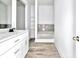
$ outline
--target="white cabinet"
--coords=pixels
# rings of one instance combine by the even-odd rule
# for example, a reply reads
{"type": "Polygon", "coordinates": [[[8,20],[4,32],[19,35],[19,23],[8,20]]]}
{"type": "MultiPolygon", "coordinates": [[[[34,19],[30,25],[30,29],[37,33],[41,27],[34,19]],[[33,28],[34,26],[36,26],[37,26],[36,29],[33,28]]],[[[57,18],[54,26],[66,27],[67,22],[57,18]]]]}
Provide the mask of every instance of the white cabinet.
{"type": "Polygon", "coordinates": [[[12,48],[7,52],[0,57],[6,57],[4,58],[8,57],[6,58],[12,58],[21,57],[21,43],[19,43],[19,44],[12,48]]]}
{"type": "Polygon", "coordinates": [[[10,39],[4,42],[0,43],[0,55],[3,54],[15,45],[15,40],[14,39],[10,39]]]}
{"type": "Polygon", "coordinates": [[[28,33],[26,32],[18,36],[14,37],[13,37],[10,39],[2,43],[0,43],[0,58],[24,58],[27,53],[29,49],[29,40],[28,33]]]}
{"type": "Polygon", "coordinates": [[[27,49],[26,51],[26,45],[28,44],[24,44],[27,42],[25,42],[26,40],[22,42],[21,47],[21,57],[24,57],[25,56],[27,52],[26,53],[27,49]]]}
{"type": "Polygon", "coordinates": [[[12,50],[14,49],[10,50],[6,53],[0,56],[0,58],[16,58],[15,53],[14,55],[14,50],[12,50]]]}

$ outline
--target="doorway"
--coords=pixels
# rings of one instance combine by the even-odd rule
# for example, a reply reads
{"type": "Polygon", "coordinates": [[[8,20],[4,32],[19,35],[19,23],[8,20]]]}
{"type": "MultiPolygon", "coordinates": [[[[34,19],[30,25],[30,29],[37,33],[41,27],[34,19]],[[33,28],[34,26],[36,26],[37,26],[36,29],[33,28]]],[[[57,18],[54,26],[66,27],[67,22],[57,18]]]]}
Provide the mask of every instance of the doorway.
{"type": "Polygon", "coordinates": [[[25,5],[22,1],[18,0],[17,1],[17,16],[16,21],[17,25],[16,23],[16,29],[19,30],[25,30],[25,5]]]}
{"type": "Polygon", "coordinates": [[[36,5],[35,12],[36,16],[35,21],[35,42],[54,42],[54,0],[43,0],[45,1],[40,0],[36,0],[35,7],[36,5]]]}

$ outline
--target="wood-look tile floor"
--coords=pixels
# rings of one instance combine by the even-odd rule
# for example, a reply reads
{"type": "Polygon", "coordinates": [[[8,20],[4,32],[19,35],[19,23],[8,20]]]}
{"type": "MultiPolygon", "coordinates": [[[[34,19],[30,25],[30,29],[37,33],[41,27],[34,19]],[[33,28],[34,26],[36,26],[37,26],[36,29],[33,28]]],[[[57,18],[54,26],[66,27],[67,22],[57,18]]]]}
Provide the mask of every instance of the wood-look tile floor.
{"type": "Polygon", "coordinates": [[[35,43],[34,40],[31,40],[30,43],[30,48],[26,56],[24,57],[27,58],[60,58],[59,54],[54,44],[55,43],[35,43]]]}

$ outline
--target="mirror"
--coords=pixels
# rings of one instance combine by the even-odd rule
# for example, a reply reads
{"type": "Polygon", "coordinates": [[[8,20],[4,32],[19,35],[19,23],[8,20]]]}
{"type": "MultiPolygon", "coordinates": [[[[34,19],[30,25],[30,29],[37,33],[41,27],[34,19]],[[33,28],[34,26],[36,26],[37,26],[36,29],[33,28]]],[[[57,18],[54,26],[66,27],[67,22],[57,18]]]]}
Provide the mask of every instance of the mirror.
{"type": "Polygon", "coordinates": [[[17,0],[17,7],[16,5],[17,9],[16,15],[17,17],[16,16],[16,21],[17,25],[16,23],[16,29],[19,30],[25,30],[25,5],[23,1],[21,0],[17,0]]]}
{"type": "Polygon", "coordinates": [[[0,0],[0,29],[1,29],[11,28],[11,24],[12,22],[11,23],[12,15],[12,3],[11,2],[13,1],[9,0],[0,0]]]}

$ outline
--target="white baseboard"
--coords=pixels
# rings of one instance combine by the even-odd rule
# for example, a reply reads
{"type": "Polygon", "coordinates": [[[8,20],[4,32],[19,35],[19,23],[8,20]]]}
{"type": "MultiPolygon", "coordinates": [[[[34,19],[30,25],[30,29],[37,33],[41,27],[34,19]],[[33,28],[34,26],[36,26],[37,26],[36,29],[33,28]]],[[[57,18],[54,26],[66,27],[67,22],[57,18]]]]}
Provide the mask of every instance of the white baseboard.
{"type": "Polygon", "coordinates": [[[55,47],[56,47],[61,58],[65,58],[64,54],[62,52],[56,43],[55,42],[55,47]]]}
{"type": "Polygon", "coordinates": [[[55,39],[35,39],[35,42],[44,42],[51,43],[52,42],[53,44],[54,40],[55,39]]]}

